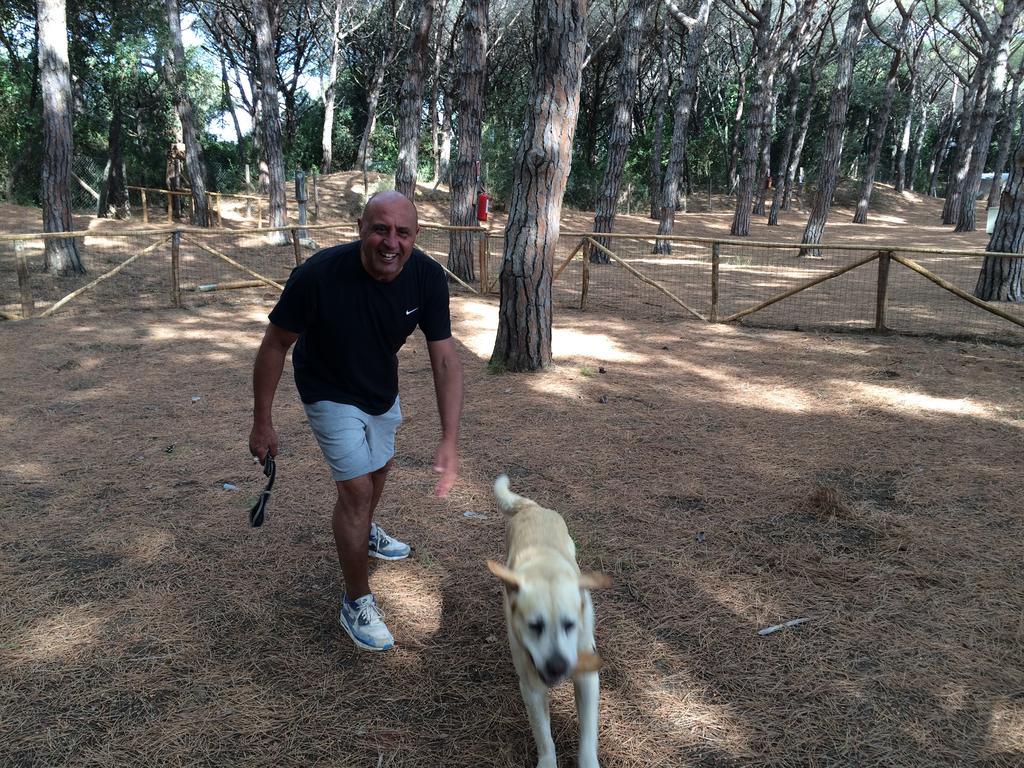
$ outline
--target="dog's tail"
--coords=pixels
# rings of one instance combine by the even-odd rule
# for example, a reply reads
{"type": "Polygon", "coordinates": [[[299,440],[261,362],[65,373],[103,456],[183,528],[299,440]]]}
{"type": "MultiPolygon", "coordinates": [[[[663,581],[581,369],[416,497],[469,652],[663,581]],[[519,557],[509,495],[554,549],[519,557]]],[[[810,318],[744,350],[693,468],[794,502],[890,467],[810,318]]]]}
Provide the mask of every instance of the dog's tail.
{"type": "Polygon", "coordinates": [[[526,499],[511,491],[509,479],[507,475],[503,474],[496,478],[493,488],[500,509],[505,513],[511,515],[517,511],[517,503],[526,499]]]}

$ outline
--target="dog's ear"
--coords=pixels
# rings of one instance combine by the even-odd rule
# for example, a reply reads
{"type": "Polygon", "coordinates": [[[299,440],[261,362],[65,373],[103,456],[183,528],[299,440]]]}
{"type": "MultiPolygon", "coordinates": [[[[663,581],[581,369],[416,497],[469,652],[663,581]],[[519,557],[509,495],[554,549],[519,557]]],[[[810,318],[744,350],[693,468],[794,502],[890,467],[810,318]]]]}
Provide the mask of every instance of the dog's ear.
{"type": "Polygon", "coordinates": [[[579,584],[581,588],[590,589],[594,589],[607,588],[611,586],[612,582],[610,577],[602,573],[587,571],[580,574],[579,584]]]}
{"type": "Polygon", "coordinates": [[[489,559],[487,562],[488,569],[503,582],[511,591],[517,591],[520,585],[518,576],[514,572],[504,565],[489,559]]]}

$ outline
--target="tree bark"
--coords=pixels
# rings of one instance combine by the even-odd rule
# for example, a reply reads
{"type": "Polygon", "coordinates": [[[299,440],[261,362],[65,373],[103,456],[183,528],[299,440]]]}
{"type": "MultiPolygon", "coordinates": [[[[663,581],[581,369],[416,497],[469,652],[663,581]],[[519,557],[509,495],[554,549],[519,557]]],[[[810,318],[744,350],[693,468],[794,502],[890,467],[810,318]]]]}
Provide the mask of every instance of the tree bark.
{"type": "MultiPolygon", "coordinates": [[[[999,212],[994,229],[986,250],[995,253],[1024,253],[1024,132],[1022,132],[1014,152],[1013,165],[1005,188],[1001,194],[999,212]]],[[[1024,302],[1024,289],[1021,284],[1024,271],[1024,259],[985,257],[974,292],[978,298],[988,301],[1024,302]]]]}
{"type": "MultiPolygon", "coordinates": [[[[61,0],[38,0],[37,17],[39,40],[38,56],[43,108],[43,151],[41,181],[43,224],[45,232],[69,232],[74,230],[70,191],[72,152],[72,99],[65,1],[61,0]]],[[[72,238],[63,239],[49,238],[45,242],[44,263],[45,272],[58,275],[85,274],[84,268],[76,241],[72,238]]]]}
{"type": "MultiPolygon", "coordinates": [[[[285,186],[285,174],[281,127],[278,104],[278,91],[276,83],[276,68],[273,51],[274,29],[267,0],[252,0],[256,36],[258,71],[261,87],[260,94],[263,147],[267,167],[269,199],[269,222],[271,227],[284,227],[287,221],[285,186]]],[[[291,241],[286,231],[268,233],[267,240],[271,245],[284,245],[291,241]]]]}
{"type": "Polygon", "coordinates": [[[864,174],[860,184],[860,197],[857,201],[857,210],[853,212],[853,224],[867,224],[867,209],[871,202],[871,192],[874,188],[874,175],[879,171],[879,162],[882,158],[882,146],[886,139],[886,131],[889,126],[889,119],[893,109],[893,103],[896,99],[896,78],[899,73],[900,63],[903,59],[903,48],[910,25],[910,15],[904,15],[896,39],[892,60],[889,64],[889,73],[886,77],[886,85],[882,98],[882,109],[879,115],[872,118],[873,126],[868,135],[868,142],[870,146],[867,157],[867,165],[864,169],[864,174]]]}
{"type": "MultiPolygon", "coordinates": [[[[660,217],[658,235],[671,235],[674,229],[675,211],[679,180],[681,176],[686,147],[686,141],[702,48],[710,10],[711,0],[700,0],[695,15],[688,25],[684,49],[683,70],[677,93],[672,136],[668,163],[663,176],[660,217]]],[[[671,253],[671,240],[660,239],[655,242],[654,253],[671,253]]]]}
{"type": "Polygon", "coordinates": [[[170,33],[170,60],[166,69],[166,76],[171,87],[172,97],[177,115],[181,124],[183,139],[185,146],[185,160],[190,182],[191,195],[193,202],[193,223],[202,227],[208,227],[210,222],[205,180],[206,174],[204,157],[198,134],[193,106],[187,91],[185,59],[182,38],[178,0],[166,0],[165,5],[170,33]]]}
{"type": "MultiPolygon", "coordinates": [[[[481,157],[481,140],[484,90],[486,77],[487,33],[489,10],[488,0],[466,0],[465,13],[462,25],[462,38],[460,60],[457,152],[452,172],[450,222],[452,226],[473,226],[476,222],[475,210],[477,193],[480,189],[479,168],[481,157]]],[[[450,231],[448,268],[466,282],[474,280],[474,236],[468,232],[450,231]]]]}
{"type": "MultiPolygon", "coordinates": [[[[801,120],[800,131],[787,168],[781,208],[784,212],[790,210],[793,193],[796,183],[796,178],[800,165],[808,131],[815,104],[820,77],[821,66],[812,66],[811,75],[805,108],[801,120]]],[[[824,63],[818,60],[819,64],[824,63]]],[[[803,201],[801,197],[801,205],[803,201]]]]}
{"type": "MultiPolygon", "coordinates": [[[[634,100],[638,82],[639,48],[645,25],[648,0],[631,0],[625,16],[621,58],[617,74],[617,94],[613,109],[612,120],[608,140],[607,162],[595,206],[594,232],[613,232],[625,162],[630,140],[634,100]]],[[[596,248],[588,248],[590,261],[596,263],[609,263],[608,255],[596,248]]],[[[609,244],[608,238],[598,238],[597,242],[607,248],[609,244]]]]}
{"type": "Polygon", "coordinates": [[[118,84],[110,84],[112,107],[111,119],[108,129],[108,161],[97,207],[97,216],[106,218],[111,211],[116,219],[128,219],[130,215],[123,149],[123,111],[118,84]]]}
{"type": "Polygon", "coordinates": [[[802,240],[806,243],[820,243],[827,221],[837,183],[837,171],[841,160],[845,125],[852,81],[853,66],[858,42],[866,11],[867,0],[853,0],[837,61],[836,88],[832,98],[816,194],[802,240]]]}
{"type": "Polygon", "coordinates": [[[443,109],[440,128],[440,144],[437,168],[435,189],[437,185],[450,182],[451,174],[451,154],[454,131],[452,121],[451,96],[442,91],[442,105],[443,109]]]}
{"type": "Polygon", "coordinates": [[[418,172],[418,150],[424,83],[424,72],[435,0],[416,0],[407,46],[408,54],[405,77],[402,83],[399,110],[399,142],[397,166],[395,176],[395,189],[414,201],[418,172]]]}
{"type": "Polygon", "coordinates": [[[863,224],[867,222],[867,214],[887,129],[897,88],[897,77],[902,60],[906,36],[909,29],[911,16],[905,15],[895,41],[895,49],[889,68],[883,92],[883,101],[879,114],[873,118],[873,128],[869,136],[870,145],[869,156],[862,180],[860,195],[853,219],[853,223],[863,224]]]}
{"type": "Polygon", "coordinates": [[[920,164],[920,159],[923,148],[923,144],[925,136],[925,128],[928,123],[928,110],[929,104],[923,102],[920,106],[920,123],[921,129],[914,133],[914,139],[911,144],[907,159],[907,166],[905,188],[910,191],[915,191],[916,187],[916,182],[917,170],[920,164]]]}
{"type": "Polygon", "coordinates": [[[773,47],[771,43],[772,0],[763,0],[754,29],[753,46],[754,55],[753,81],[746,109],[745,138],[739,169],[739,179],[736,192],[736,204],[730,232],[734,236],[749,236],[757,163],[760,150],[760,137],[763,126],[763,119],[771,86],[768,79],[774,67],[770,61],[773,47]]]}
{"type": "Polygon", "coordinates": [[[651,144],[651,153],[648,178],[650,203],[650,217],[657,220],[660,216],[660,193],[662,181],[663,148],[665,113],[669,95],[670,78],[669,73],[669,61],[671,49],[670,38],[670,27],[667,20],[661,28],[658,76],[658,87],[656,92],[652,125],[653,134],[651,144]]]}
{"type": "Polygon", "coordinates": [[[794,159],[798,160],[806,134],[808,119],[816,92],[818,75],[818,60],[825,36],[823,26],[811,56],[811,79],[807,106],[802,124],[799,147],[794,151],[800,91],[800,69],[803,50],[807,43],[809,25],[804,25],[802,29],[795,27],[794,32],[796,44],[790,47],[790,54],[785,115],[786,129],[781,146],[777,173],[767,222],[768,226],[777,226],[779,210],[788,209],[789,194],[796,168],[790,165],[794,159]]]}
{"type": "Polygon", "coordinates": [[[1003,5],[1003,12],[991,43],[993,53],[984,102],[977,120],[977,128],[967,173],[964,179],[955,231],[968,232],[975,230],[977,201],[982,173],[988,156],[993,132],[1006,82],[1011,35],[1024,4],[1007,0],[1003,5]]]}
{"type": "Polygon", "coordinates": [[[907,160],[911,144],[911,131],[917,91],[916,86],[912,86],[906,112],[903,121],[903,125],[900,136],[895,164],[894,192],[903,193],[907,187],[907,160]]]}
{"type": "Polygon", "coordinates": [[[538,370],[551,364],[552,294],[553,261],[558,240],[562,202],[571,163],[573,142],[579,110],[582,66],[586,45],[586,0],[535,0],[536,60],[528,102],[524,133],[517,152],[500,280],[499,326],[491,359],[491,366],[516,371],[538,370]]]}
{"type": "Polygon", "coordinates": [[[952,163],[950,164],[942,219],[943,224],[956,225],[959,212],[964,180],[968,172],[976,131],[976,103],[983,96],[982,89],[987,72],[985,63],[983,58],[977,63],[972,77],[965,90],[960,115],[960,125],[957,135],[952,163]]]}
{"type": "Polygon", "coordinates": [[[772,187],[771,158],[771,149],[775,131],[777,95],[774,89],[774,77],[770,77],[767,94],[768,98],[768,104],[764,112],[759,138],[761,148],[756,177],[757,181],[754,202],[752,208],[752,215],[765,216],[765,202],[768,190],[772,187]]]}
{"type": "Polygon", "coordinates": [[[956,105],[960,84],[959,80],[954,80],[950,98],[950,103],[947,113],[940,123],[939,138],[936,143],[929,165],[928,194],[933,197],[937,196],[938,186],[938,176],[949,150],[949,143],[956,120],[956,105]]]}
{"type": "Polygon", "coordinates": [[[367,117],[362,136],[358,153],[360,166],[364,179],[364,194],[369,194],[366,185],[368,172],[373,162],[373,133],[375,129],[377,117],[377,109],[383,86],[386,67],[386,58],[383,54],[381,60],[376,67],[372,84],[367,97],[367,117]]]}
{"type": "MultiPolygon", "coordinates": [[[[1002,186],[1002,173],[1008,162],[1012,141],[1014,123],[1018,116],[1017,110],[1020,84],[1024,76],[1024,62],[1014,77],[1011,92],[1007,102],[1005,121],[1001,129],[997,140],[999,149],[996,160],[993,166],[993,177],[987,202],[987,208],[997,206],[1000,198],[1002,186]]],[[[1024,133],[1024,112],[1020,116],[1022,133],[1024,133]]]]}
{"type": "Polygon", "coordinates": [[[335,0],[335,7],[332,22],[332,37],[331,56],[327,79],[324,84],[323,102],[324,106],[324,119],[321,136],[321,173],[331,173],[333,161],[333,132],[336,92],[341,43],[341,21],[343,0],[335,0]]]}

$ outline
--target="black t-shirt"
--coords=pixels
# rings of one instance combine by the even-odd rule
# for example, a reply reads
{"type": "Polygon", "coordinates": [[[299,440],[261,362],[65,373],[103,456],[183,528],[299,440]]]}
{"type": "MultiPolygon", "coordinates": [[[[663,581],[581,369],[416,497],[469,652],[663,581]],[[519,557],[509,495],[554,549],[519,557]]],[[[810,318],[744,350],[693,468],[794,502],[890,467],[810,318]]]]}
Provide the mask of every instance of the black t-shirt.
{"type": "Polygon", "coordinates": [[[296,386],[304,404],[325,400],[354,405],[372,415],[382,414],[392,406],[398,393],[398,351],[418,324],[429,342],[451,337],[447,278],[441,266],[416,248],[400,273],[392,282],[378,282],[367,273],[360,259],[360,241],[320,250],[301,265],[294,268],[269,319],[277,327],[300,334],[293,356],[296,386]]]}

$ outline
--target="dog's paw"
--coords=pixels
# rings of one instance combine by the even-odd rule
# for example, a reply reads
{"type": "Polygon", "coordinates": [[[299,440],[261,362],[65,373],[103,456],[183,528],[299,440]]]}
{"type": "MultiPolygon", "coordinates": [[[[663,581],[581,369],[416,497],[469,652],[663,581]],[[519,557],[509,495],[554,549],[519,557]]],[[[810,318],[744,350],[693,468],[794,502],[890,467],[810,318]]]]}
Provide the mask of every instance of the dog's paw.
{"type": "Polygon", "coordinates": [[[542,758],[537,762],[537,768],[557,768],[557,763],[554,757],[548,758],[542,758]]]}

